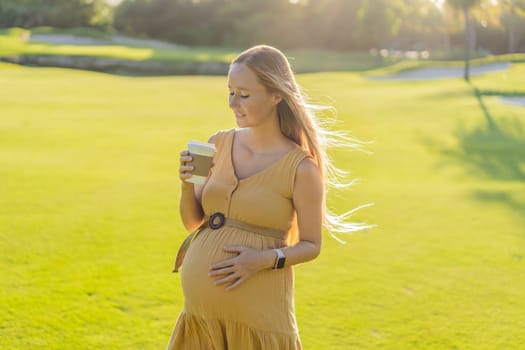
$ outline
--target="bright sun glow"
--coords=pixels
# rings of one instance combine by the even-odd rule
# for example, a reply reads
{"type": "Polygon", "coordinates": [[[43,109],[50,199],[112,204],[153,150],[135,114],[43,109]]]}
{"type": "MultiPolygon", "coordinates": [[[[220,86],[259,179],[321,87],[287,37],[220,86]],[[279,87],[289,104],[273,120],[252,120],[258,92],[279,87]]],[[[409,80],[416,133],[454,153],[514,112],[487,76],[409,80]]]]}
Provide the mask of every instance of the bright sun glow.
{"type": "MultiPolygon", "coordinates": [[[[445,0],[428,0],[433,3],[437,6],[437,7],[441,9],[443,7],[445,0]]],[[[113,6],[115,6],[122,2],[124,0],[103,0],[107,3],[113,6]]],[[[299,0],[290,0],[288,1],[292,4],[297,4],[301,1],[299,0]]],[[[499,0],[490,0],[490,1],[493,5],[497,5],[498,1],[499,0]]]]}
{"type": "Polygon", "coordinates": [[[103,0],[108,4],[114,6],[118,5],[121,1],[122,3],[122,0],[103,0]]]}
{"type": "Polygon", "coordinates": [[[443,7],[445,0],[429,0],[432,2],[439,8],[441,9],[443,7]]]}

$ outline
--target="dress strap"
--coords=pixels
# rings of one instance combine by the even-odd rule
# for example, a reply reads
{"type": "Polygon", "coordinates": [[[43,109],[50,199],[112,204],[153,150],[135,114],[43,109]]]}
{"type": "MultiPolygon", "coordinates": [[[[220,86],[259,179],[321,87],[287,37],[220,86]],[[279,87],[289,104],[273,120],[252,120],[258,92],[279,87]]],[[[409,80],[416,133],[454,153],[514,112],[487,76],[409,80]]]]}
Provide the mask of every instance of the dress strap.
{"type": "Polygon", "coordinates": [[[300,163],[305,159],[310,157],[305,150],[301,148],[297,148],[297,149],[293,151],[287,163],[289,167],[287,183],[288,185],[288,189],[292,194],[294,188],[297,169],[300,163]]]}
{"type": "Polygon", "coordinates": [[[212,135],[212,142],[216,145],[217,149],[218,149],[222,148],[225,143],[226,142],[232,139],[235,131],[235,129],[230,129],[228,130],[221,130],[212,135]]]}

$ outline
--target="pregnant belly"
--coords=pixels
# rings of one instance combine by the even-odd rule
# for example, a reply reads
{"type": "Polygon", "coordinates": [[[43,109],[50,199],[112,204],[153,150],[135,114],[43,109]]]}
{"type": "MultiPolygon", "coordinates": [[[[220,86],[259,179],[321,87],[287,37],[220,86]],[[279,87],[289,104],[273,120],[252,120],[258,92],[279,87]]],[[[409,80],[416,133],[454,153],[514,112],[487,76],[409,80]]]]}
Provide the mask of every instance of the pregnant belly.
{"type": "Polygon", "coordinates": [[[214,285],[214,279],[209,276],[209,266],[215,262],[235,256],[236,255],[224,251],[224,245],[229,244],[236,244],[230,240],[227,242],[225,235],[209,229],[205,229],[197,236],[191,244],[185,256],[181,271],[181,281],[183,290],[187,304],[192,301],[200,303],[210,300],[213,296],[214,292],[221,290],[214,285]]]}
{"type": "Polygon", "coordinates": [[[275,270],[263,270],[252,276],[240,285],[229,291],[224,290],[227,284],[215,285],[214,281],[219,277],[209,277],[209,266],[213,263],[236,256],[237,254],[228,253],[224,251],[224,245],[238,245],[247,246],[257,249],[269,249],[279,246],[281,241],[232,228],[226,228],[217,230],[205,229],[199,234],[191,244],[185,256],[181,271],[181,282],[185,300],[185,310],[189,313],[206,319],[225,318],[234,320],[245,315],[247,310],[262,317],[268,312],[268,308],[286,308],[286,297],[291,291],[291,269],[275,270]]]}

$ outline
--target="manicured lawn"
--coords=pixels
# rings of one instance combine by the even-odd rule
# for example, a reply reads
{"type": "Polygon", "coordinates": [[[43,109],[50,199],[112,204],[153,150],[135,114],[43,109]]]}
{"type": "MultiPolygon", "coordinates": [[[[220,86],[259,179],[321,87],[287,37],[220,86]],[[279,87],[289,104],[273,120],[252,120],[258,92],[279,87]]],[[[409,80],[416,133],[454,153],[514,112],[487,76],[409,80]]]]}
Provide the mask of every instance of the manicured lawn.
{"type": "MultiPolygon", "coordinates": [[[[361,183],[341,193],[329,192],[330,204],[338,213],[372,201],[375,205],[355,214],[353,219],[378,225],[373,229],[343,238],[349,243],[342,246],[326,234],[322,255],[316,261],[296,267],[296,303],[298,320],[305,349],[472,349],[525,349],[525,109],[500,103],[497,94],[525,94],[525,65],[516,63],[509,71],[472,79],[471,86],[460,80],[421,82],[370,81],[355,73],[317,73],[297,77],[313,98],[334,104],[338,111],[338,128],[351,130],[356,137],[373,143],[366,146],[372,153],[333,151],[337,163],[361,183]]],[[[190,77],[134,78],[71,70],[19,67],[0,63],[0,301],[0,349],[164,349],[183,302],[178,275],[170,273],[175,253],[185,234],[178,216],[178,153],[189,139],[206,140],[212,132],[236,126],[227,105],[225,77],[190,77]]]]}
{"type": "MultiPolygon", "coordinates": [[[[0,29],[0,57],[33,56],[69,56],[98,57],[137,61],[201,62],[211,62],[228,63],[240,53],[244,48],[201,47],[180,45],[172,47],[159,47],[138,43],[134,45],[127,44],[107,44],[91,45],[57,44],[27,40],[32,36],[40,34],[47,34],[77,36],[82,38],[109,39],[109,34],[88,28],[68,29],[70,30],[45,27],[29,30],[18,28],[8,28],[0,29]]],[[[345,52],[316,49],[292,49],[285,52],[296,72],[302,73],[336,71],[367,71],[368,75],[392,74],[421,67],[444,66],[463,66],[463,61],[431,60],[405,60],[391,56],[385,57],[373,56],[366,52],[345,52]]],[[[487,64],[501,61],[519,63],[525,62],[525,54],[508,54],[510,55],[490,56],[471,60],[472,65],[487,64]]]]}
{"type": "MultiPolygon", "coordinates": [[[[17,28],[0,29],[0,57],[8,57],[22,55],[45,55],[88,56],[123,59],[136,61],[215,62],[228,63],[245,48],[193,47],[184,46],[180,45],[176,47],[164,48],[137,44],[136,46],[111,44],[96,45],[53,44],[42,42],[24,40],[35,34],[47,34],[70,35],[102,39],[106,38],[107,34],[91,30],[59,30],[51,28],[38,28],[34,30],[28,30],[17,28]]],[[[285,51],[298,72],[345,70],[361,71],[389,65],[398,60],[391,58],[380,60],[372,57],[366,52],[349,53],[314,49],[299,49],[285,51]]]]}

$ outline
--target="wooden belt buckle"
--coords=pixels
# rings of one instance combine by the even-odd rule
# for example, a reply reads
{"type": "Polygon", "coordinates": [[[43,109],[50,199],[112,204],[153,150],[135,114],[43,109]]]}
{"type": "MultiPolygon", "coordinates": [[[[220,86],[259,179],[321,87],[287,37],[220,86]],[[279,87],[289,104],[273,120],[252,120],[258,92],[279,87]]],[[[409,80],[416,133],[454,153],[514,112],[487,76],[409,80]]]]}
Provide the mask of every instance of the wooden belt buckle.
{"type": "Polygon", "coordinates": [[[220,228],[220,227],[224,226],[226,218],[225,218],[224,214],[220,213],[221,212],[216,212],[210,216],[208,223],[209,227],[215,230],[220,228]]]}

